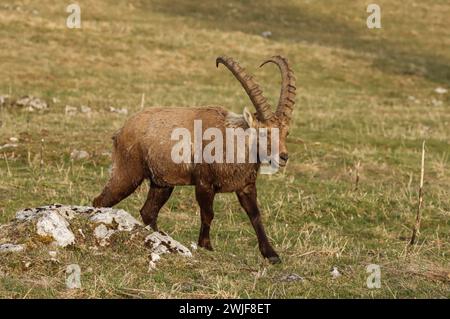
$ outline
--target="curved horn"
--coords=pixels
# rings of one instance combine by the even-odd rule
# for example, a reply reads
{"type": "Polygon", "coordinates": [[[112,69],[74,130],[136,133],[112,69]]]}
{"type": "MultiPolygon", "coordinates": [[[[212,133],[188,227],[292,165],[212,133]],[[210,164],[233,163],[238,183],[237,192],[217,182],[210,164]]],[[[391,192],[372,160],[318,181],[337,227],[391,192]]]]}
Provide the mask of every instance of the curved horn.
{"type": "Polygon", "coordinates": [[[295,102],[296,91],[295,81],[295,77],[293,71],[289,66],[287,59],[283,57],[279,56],[273,56],[262,63],[260,66],[261,67],[267,63],[271,62],[275,64],[279,67],[281,74],[281,78],[282,78],[280,95],[276,113],[277,116],[284,116],[288,121],[292,118],[292,113],[295,102]]]}
{"type": "Polygon", "coordinates": [[[240,67],[238,63],[231,58],[226,56],[221,56],[216,59],[216,68],[221,63],[227,67],[233,74],[240,83],[245,90],[252,102],[257,112],[257,119],[261,121],[265,121],[270,119],[273,115],[271,108],[258,84],[254,81],[252,76],[247,73],[244,68],[240,67]]]}

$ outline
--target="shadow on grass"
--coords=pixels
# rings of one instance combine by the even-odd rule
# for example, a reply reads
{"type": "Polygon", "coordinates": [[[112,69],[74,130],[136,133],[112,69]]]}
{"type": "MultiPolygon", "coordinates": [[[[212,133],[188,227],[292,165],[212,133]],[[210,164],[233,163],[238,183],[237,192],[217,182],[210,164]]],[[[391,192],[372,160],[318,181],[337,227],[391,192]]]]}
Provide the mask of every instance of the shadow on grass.
{"type": "MultiPolygon", "coordinates": [[[[214,1],[154,0],[143,4],[143,9],[159,12],[167,15],[188,18],[188,23],[195,27],[207,29],[216,29],[226,31],[238,31],[259,36],[264,31],[271,31],[273,35],[270,40],[284,42],[303,42],[348,49],[362,53],[369,53],[376,56],[374,67],[378,68],[384,72],[399,74],[420,76],[434,82],[450,84],[450,62],[446,57],[435,55],[429,52],[432,48],[421,48],[411,42],[408,46],[384,39],[369,34],[364,24],[364,7],[361,11],[363,25],[359,30],[340,20],[339,14],[331,11],[326,15],[314,13],[306,4],[293,5],[267,1],[261,1],[257,3],[250,1],[234,1],[226,0],[214,1]]],[[[387,32],[383,30],[372,30],[369,32],[387,32]]]]}

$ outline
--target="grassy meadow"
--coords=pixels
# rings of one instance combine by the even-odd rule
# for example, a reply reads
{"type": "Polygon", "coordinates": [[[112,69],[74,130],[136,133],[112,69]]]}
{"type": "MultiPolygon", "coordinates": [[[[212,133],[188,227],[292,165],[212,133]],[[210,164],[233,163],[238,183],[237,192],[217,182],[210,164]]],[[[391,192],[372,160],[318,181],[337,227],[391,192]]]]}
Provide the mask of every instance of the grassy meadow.
{"type": "MultiPolygon", "coordinates": [[[[367,1],[248,1],[80,0],[82,29],[67,29],[65,8],[70,2],[46,0],[7,0],[0,3],[0,94],[17,98],[29,94],[48,101],[48,111],[28,112],[12,107],[0,107],[0,147],[16,137],[18,146],[0,149],[0,223],[10,222],[18,209],[55,203],[89,205],[108,179],[112,135],[129,115],[141,109],[141,96],[145,93],[145,107],[220,105],[237,113],[252,105],[241,86],[223,66],[216,70],[215,57],[225,54],[233,57],[254,74],[273,104],[277,102],[281,79],[276,66],[257,67],[263,59],[278,54],[288,57],[297,78],[297,97],[289,143],[290,160],[286,169],[276,175],[258,177],[258,196],[266,231],[284,263],[272,266],[260,256],[255,233],[234,194],[218,194],[215,203],[215,216],[210,233],[215,251],[196,250],[192,259],[169,255],[158,264],[158,269],[148,273],[148,255],[140,243],[118,237],[112,246],[94,250],[85,245],[59,250],[57,263],[49,261],[46,246],[19,253],[0,255],[0,298],[425,298],[448,298],[450,294],[450,93],[438,94],[436,88],[450,89],[450,4],[445,0],[380,1],[382,29],[367,29],[367,1]],[[408,248],[417,208],[422,144],[426,140],[423,217],[417,244],[408,248]],[[75,263],[81,266],[82,290],[67,290],[65,283],[65,266],[75,263]],[[367,289],[368,264],[381,266],[381,289],[367,289]],[[65,114],[66,106],[89,106],[93,111],[65,114]],[[81,160],[70,159],[72,150],[86,150],[90,156],[81,160]],[[285,275],[298,274],[305,280],[284,281],[285,275]],[[110,107],[128,109],[128,115],[111,112],[110,107]],[[342,275],[334,280],[330,273],[335,266],[342,275]],[[269,39],[260,35],[265,31],[271,31],[269,39]]],[[[200,224],[199,210],[191,187],[178,187],[160,214],[158,227],[186,245],[197,241],[200,224]]],[[[132,195],[118,205],[138,218],[147,193],[146,182],[132,195]]]]}

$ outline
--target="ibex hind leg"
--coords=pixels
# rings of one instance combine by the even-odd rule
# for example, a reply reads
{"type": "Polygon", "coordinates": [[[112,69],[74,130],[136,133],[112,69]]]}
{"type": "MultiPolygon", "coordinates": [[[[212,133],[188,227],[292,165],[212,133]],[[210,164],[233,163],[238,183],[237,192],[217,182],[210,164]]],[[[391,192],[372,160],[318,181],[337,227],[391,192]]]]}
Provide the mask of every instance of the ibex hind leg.
{"type": "Polygon", "coordinates": [[[93,204],[94,207],[111,207],[115,205],[135,191],[137,187],[141,184],[144,176],[142,172],[137,170],[133,171],[126,168],[116,167],[118,168],[114,169],[110,178],[103,190],[101,194],[94,199],[93,204]]]}
{"type": "Polygon", "coordinates": [[[170,197],[173,191],[173,187],[159,187],[151,184],[148,194],[147,199],[145,203],[140,212],[142,218],[145,225],[150,225],[154,231],[158,231],[157,222],[158,214],[160,210],[170,197]]]}

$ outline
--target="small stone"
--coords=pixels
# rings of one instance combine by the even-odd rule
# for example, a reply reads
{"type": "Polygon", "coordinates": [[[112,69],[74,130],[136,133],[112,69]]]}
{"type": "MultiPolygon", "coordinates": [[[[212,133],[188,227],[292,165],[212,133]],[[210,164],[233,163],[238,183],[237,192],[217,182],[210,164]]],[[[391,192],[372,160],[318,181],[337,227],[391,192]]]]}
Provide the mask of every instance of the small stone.
{"type": "Polygon", "coordinates": [[[304,281],[304,278],[299,275],[295,273],[293,273],[285,275],[280,278],[280,281],[290,282],[299,281],[304,281]]]}
{"type": "Polygon", "coordinates": [[[72,264],[67,266],[66,271],[66,287],[69,289],[80,289],[81,287],[81,269],[79,265],[77,264],[72,264]]]}
{"type": "Polygon", "coordinates": [[[91,113],[92,111],[92,110],[89,106],[83,105],[80,107],[82,113],[91,113]]]}
{"type": "Polygon", "coordinates": [[[128,114],[128,110],[125,108],[117,108],[110,106],[109,108],[110,112],[115,113],[126,115],[128,114]]]}
{"type": "Polygon", "coordinates": [[[416,104],[419,104],[420,102],[420,100],[413,96],[408,96],[408,100],[416,104]]]}
{"type": "Polygon", "coordinates": [[[9,138],[10,142],[16,143],[20,140],[16,137],[11,137],[9,138]]]}
{"type": "Polygon", "coordinates": [[[440,106],[444,103],[443,102],[434,98],[433,99],[432,97],[431,102],[432,105],[438,107],[436,106],[440,106]]]}
{"type": "Polygon", "coordinates": [[[341,274],[338,269],[337,267],[333,267],[332,271],[330,273],[332,277],[332,279],[335,279],[341,276],[341,274]]]}
{"type": "Polygon", "coordinates": [[[68,116],[72,116],[76,114],[77,114],[78,110],[76,107],[73,107],[69,105],[66,105],[65,108],[65,115],[68,116]]]}
{"type": "Polygon", "coordinates": [[[82,229],[80,229],[82,228],[78,229],[78,231],[84,240],[86,237],[82,229]]]}
{"type": "Polygon", "coordinates": [[[155,262],[161,259],[160,255],[157,254],[152,252],[150,256],[151,261],[155,262]]]}
{"type": "Polygon", "coordinates": [[[156,269],[156,265],[155,262],[151,261],[149,261],[149,263],[148,272],[149,272],[156,269]]]}
{"type": "Polygon", "coordinates": [[[166,234],[159,232],[154,232],[147,236],[144,241],[147,246],[150,246],[152,252],[160,255],[166,253],[170,253],[174,252],[186,257],[192,257],[191,251],[186,247],[166,234]]]}
{"type": "Polygon", "coordinates": [[[18,146],[18,144],[12,143],[8,143],[6,144],[5,144],[1,146],[0,145],[0,150],[6,149],[9,148],[17,148],[18,146]]]}
{"type": "Polygon", "coordinates": [[[441,94],[445,94],[449,91],[446,89],[441,87],[437,87],[434,91],[436,92],[434,93],[441,94]]]}
{"type": "Polygon", "coordinates": [[[47,103],[45,101],[35,97],[31,96],[24,96],[18,100],[13,104],[16,106],[21,107],[30,112],[32,112],[36,110],[38,111],[47,109],[48,107],[47,103]]]}
{"type": "Polygon", "coordinates": [[[83,150],[73,150],[70,155],[71,159],[76,160],[80,160],[89,158],[89,153],[83,150]]]}
{"type": "Polygon", "coordinates": [[[10,99],[9,95],[0,95],[0,107],[3,106],[7,106],[5,105],[9,104],[10,99]]]}
{"type": "Polygon", "coordinates": [[[272,32],[270,31],[263,31],[261,34],[262,37],[266,38],[270,38],[272,36],[272,32]]]}
{"type": "Polygon", "coordinates": [[[116,232],[113,230],[109,230],[104,224],[100,224],[100,225],[96,227],[94,231],[94,235],[96,238],[100,246],[108,246],[109,244],[109,238],[116,232]]]}
{"type": "Polygon", "coordinates": [[[133,230],[135,226],[143,225],[141,223],[128,213],[123,210],[104,209],[90,217],[90,221],[97,223],[101,223],[106,225],[110,225],[117,224],[117,230],[122,231],[129,231],[133,230]]]}
{"type": "Polygon", "coordinates": [[[69,223],[61,215],[54,211],[46,211],[38,220],[36,224],[37,230],[37,234],[41,236],[46,237],[50,236],[54,239],[57,246],[64,247],[74,244],[75,240],[75,237],[68,227],[69,223]]]}
{"type": "Polygon", "coordinates": [[[0,247],[0,253],[17,252],[23,251],[24,249],[24,245],[8,243],[4,244],[1,244],[0,247]]]}

